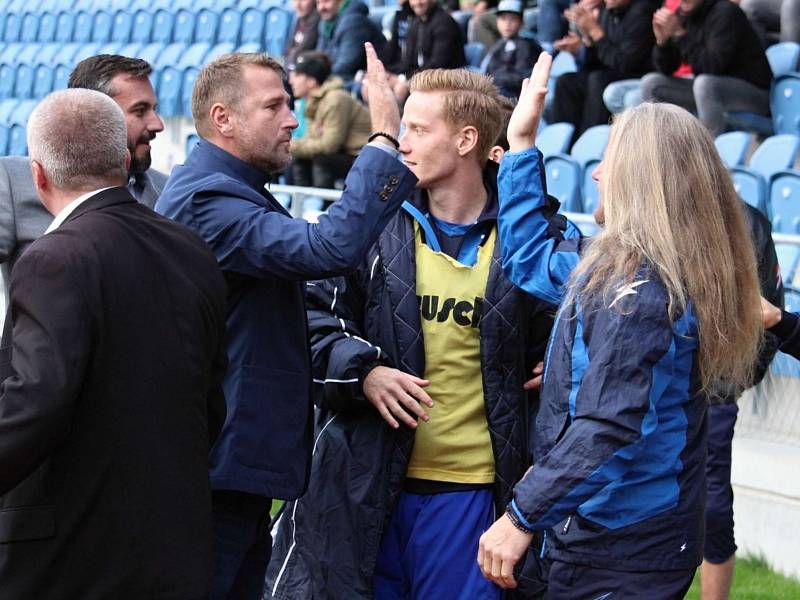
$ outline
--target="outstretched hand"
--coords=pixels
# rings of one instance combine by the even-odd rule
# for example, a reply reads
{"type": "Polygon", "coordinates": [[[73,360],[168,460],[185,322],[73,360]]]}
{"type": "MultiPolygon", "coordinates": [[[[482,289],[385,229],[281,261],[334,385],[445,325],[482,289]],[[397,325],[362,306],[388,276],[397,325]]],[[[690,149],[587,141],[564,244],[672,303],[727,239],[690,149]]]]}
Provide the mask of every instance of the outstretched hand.
{"type": "Polygon", "coordinates": [[[368,41],[365,45],[367,64],[367,73],[363,83],[369,99],[368,103],[373,131],[382,131],[388,133],[396,138],[399,134],[400,126],[400,113],[394,93],[390,84],[388,75],[374,48],[368,41]]]}
{"type": "Polygon", "coordinates": [[[538,126],[543,113],[548,81],[553,58],[547,52],[542,52],[533,68],[530,78],[524,80],[517,105],[513,112],[508,125],[507,136],[511,152],[518,152],[534,147],[538,126]]]}

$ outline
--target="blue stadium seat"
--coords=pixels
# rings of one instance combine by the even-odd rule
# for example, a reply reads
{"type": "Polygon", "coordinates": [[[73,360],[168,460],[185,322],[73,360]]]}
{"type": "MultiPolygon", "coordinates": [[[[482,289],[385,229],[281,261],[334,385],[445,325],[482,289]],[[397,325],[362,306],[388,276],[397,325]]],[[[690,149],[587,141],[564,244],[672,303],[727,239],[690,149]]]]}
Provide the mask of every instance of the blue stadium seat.
{"type": "Polygon", "coordinates": [[[772,217],[773,231],[791,234],[800,234],[800,171],[781,171],[776,173],[770,187],[770,202],[772,217]]]}
{"type": "Polygon", "coordinates": [[[72,42],[73,36],[75,17],[72,13],[65,11],[58,14],[57,21],[57,25],[55,35],[55,41],[58,42],[67,43],[72,42]]]}
{"type": "Polygon", "coordinates": [[[259,53],[264,52],[263,46],[261,43],[253,42],[251,43],[246,43],[239,46],[235,51],[241,53],[259,53]]]}
{"type": "Polygon", "coordinates": [[[20,41],[26,43],[33,43],[37,41],[38,32],[40,24],[40,15],[31,13],[26,13],[23,18],[20,36],[20,41]]]}
{"type": "Polygon", "coordinates": [[[26,126],[31,113],[38,103],[38,100],[22,100],[15,108],[11,114],[10,118],[10,122],[12,125],[17,124],[17,125],[26,126]]]}
{"type": "Polygon", "coordinates": [[[55,40],[57,25],[57,15],[51,12],[46,12],[41,15],[39,23],[38,40],[44,43],[51,42],[55,40]]]}
{"type": "Polygon", "coordinates": [[[471,19],[472,15],[472,11],[462,10],[458,10],[451,13],[451,17],[457,22],[462,32],[462,38],[465,43],[468,38],[467,33],[469,20],[471,19]]]}
{"type": "Polygon", "coordinates": [[[62,65],[69,67],[75,64],[74,59],[75,55],[83,48],[82,44],[69,43],[71,44],[64,44],[56,57],[56,63],[62,65]]]}
{"type": "Polygon", "coordinates": [[[26,130],[24,125],[15,124],[10,127],[9,133],[8,150],[8,155],[13,156],[27,156],[27,147],[26,130]]]}
{"type": "Polygon", "coordinates": [[[603,155],[609,139],[610,130],[610,126],[606,125],[598,125],[589,128],[577,139],[573,145],[570,155],[580,164],[582,168],[590,161],[595,160],[602,160],[603,155]]]}
{"type": "Polygon", "coordinates": [[[148,11],[144,10],[139,10],[134,15],[134,23],[131,32],[131,42],[146,44],[151,42],[152,33],[154,20],[154,16],[148,11]]]}
{"type": "Polygon", "coordinates": [[[124,10],[120,10],[115,13],[114,18],[113,26],[111,34],[111,41],[122,43],[127,43],[131,41],[131,36],[134,18],[133,14],[124,10]]]}
{"type": "Polygon", "coordinates": [[[204,59],[211,49],[211,45],[207,43],[197,43],[188,47],[179,60],[176,67],[181,70],[185,68],[192,67],[200,68],[205,63],[204,59]]]}
{"type": "Polygon", "coordinates": [[[782,280],[785,286],[792,286],[798,264],[798,258],[800,258],[800,251],[796,245],[783,243],[775,243],[775,248],[781,273],[782,280]]]}
{"type": "Polygon", "coordinates": [[[767,204],[767,198],[768,186],[766,181],[762,175],[746,167],[735,167],[730,169],[733,181],[734,189],[742,200],[754,207],[760,210],[769,219],[769,210],[767,204]]]}
{"type": "Polygon", "coordinates": [[[183,115],[192,118],[191,102],[194,85],[196,81],[199,70],[195,68],[188,68],[184,70],[181,87],[181,107],[183,115]]]}
{"type": "Polygon", "coordinates": [[[175,15],[172,41],[182,43],[187,45],[192,43],[194,38],[194,31],[196,22],[194,13],[187,10],[179,10],[175,15]]]}
{"type": "Polygon", "coordinates": [[[95,43],[81,44],[78,50],[73,57],[74,65],[90,57],[94,56],[98,54],[102,44],[95,43]]]}
{"type": "Polygon", "coordinates": [[[280,7],[270,7],[266,15],[265,38],[265,47],[267,52],[270,56],[277,57],[283,56],[284,49],[286,45],[286,41],[292,21],[292,14],[286,10],[280,7]]]}
{"type": "Polygon", "coordinates": [[[13,13],[9,13],[6,17],[3,39],[7,42],[15,42],[19,41],[22,27],[22,15],[13,13]]]}
{"type": "Polygon", "coordinates": [[[144,45],[140,43],[133,42],[122,46],[119,51],[119,55],[130,57],[138,57],[144,45]]]}
{"type": "Polygon", "coordinates": [[[53,86],[53,90],[67,89],[68,81],[72,70],[68,65],[57,65],[54,70],[53,86]]]}
{"type": "Polygon", "coordinates": [[[6,125],[0,124],[0,156],[5,156],[7,155],[9,136],[9,129],[6,125]]]}
{"type": "Polygon", "coordinates": [[[73,35],[73,41],[77,43],[89,44],[92,40],[93,16],[87,12],[78,12],[75,16],[75,21],[73,35]]]}
{"type": "Polygon", "coordinates": [[[119,54],[119,51],[124,45],[116,42],[109,42],[101,45],[97,50],[97,54],[102,54],[115,55],[119,54]]]}
{"type": "Polygon", "coordinates": [[[582,172],[580,164],[570,157],[565,155],[554,155],[544,159],[545,171],[548,193],[557,198],[562,204],[563,211],[582,212],[582,207],[580,195],[582,172]]]}
{"type": "Polygon", "coordinates": [[[263,45],[265,16],[263,11],[254,8],[250,8],[245,11],[242,19],[241,34],[241,44],[258,44],[259,46],[263,45]]]}
{"type": "Polygon", "coordinates": [[[472,43],[468,43],[464,45],[464,52],[468,68],[479,69],[486,49],[482,43],[474,42],[472,43]]]}
{"type": "Polygon", "coordinates": [[[16,78],[13,95],[17,98],[24,99],[33,98],[33,89],[35,78],[35,69],[33,66],[25,64],[19,64],[16,69],[16,78]]]}
{"type": "Polygon", "coordinates": [[[22,48],[16,57],[16,62],[19,64],[30,64],[28,65],[36,64],[37,57],[41,50],[41,46],[37,44],[22,44],[22,48]]]}
{"type": "Polygon", "coordinates": [[[0,64],[0,100],[4,100],[13,97],[16,78],[16,67],[11,64],[0,64]]]}
{"type": "Polygon", "coordinates": [[[0,123],[1,123],[7,126],[11,126],[11,116],[18,105],[19,105],[20,101],[16,99],[10,98],[8,99],[0,100],[0,123]]]}
{"type": "Polygon", "coordinates": [[[114,24],[114,17],[110,12],[104,11],[99,11],[94,14],[92,33],[91,34],[91,41],[101,43],[108,43],[111,39],[111,35],[114,24]]]}
{"type": "Polygon", "coordinates": [[[599,190],[598,183],[591,177],[594,171],[601,161],[597,160],[592,160],[587,163],[583,169],[582,192],[582,208],[584,213],[593,213],[599,204],[599,190]]]}
{"type": "Polygon", "coordinates": [[[40,100],[53,90],[54,74],[54,70],[50,65],[43,64],[36,67],[34,84],[33,89],[33,97],[40,100]]]}
{"type": "Polygon", "coordinates": [[[164,44],[169,44],[172,40],[172,35],[174,24],[174,18],[173,14],[166,10],[160,9],[155,14],[153,20],[153,27],[151,37],[152,41],[164,44]]]}
{"type": "Polygon", "coordinates": [[[176,69],[172,67],[166,67],[160,71],[159,78],[158,92],[159,112],[163,117],[171,117],[180,114],[181,110],[180,104],[181,100],[181,94],[182,74],[176,69]]]}
{"type": "Polygon", "coordinates": [[[166,67],[177,65],[180,61],[181,57],[188,47],[184,44],[180,43],[175,43],[165,46],[154,62],[150,62],[155,67],[159,69],[166,67]]]}
{"type": "Polygon", "coordinates": [[[781,76],[774,80],[771,95],[771,110],[775,134],[789,134],[800,135],[800,73],[793,73],[781,76]]]}
{"type": "Polygon", "coordinates": [[[34,62],[35,65],[47,65],[51,66],[57,63],[59,55],[64,49],[63,45],[55,43],[50,43],[40,46],[40,51],[38,52],[34,62]]]}
{"type": "Polygon", "coordinates": [[[204,59],[204,61],[206,64],[212,61],[218,57],[227,54],[234,52],[237,48],[235,44],[231,43],[219,43],[212,47],[212,48],[207,54],[204,59]]]}
{"type": "Polygon", "coordinates": [[[0,39],[3,39],[4,37],[6,21],[8,13],[2,10],[0,10],[0,39]]]}
{"type": "MultiPolygon", "coordinates": [[[[67,6],[71,6],[72,10],[79,11],[83,11],[91,14],[91,13],[95,7],[95,0],[75,0],[72,2],[66,2],[67,6]]],[[[101,3],[104,0],[100,0],[101,3]]]]}
{"type": "Polygon", "coordinates": [[[728,168],[743,165],[747,151],[751,141],[752,135],[746,132],[737,131],[733,132],[724,133],[716,137],[715,141],[715,145],[722,161],[728,168]]]}
{"type": "Polygon", "coordinates": [[[18,56],[26,46],[17,42],[11,42],[13,43],[6,44],[0,55],[0,63],[11,64],[15,64],[18,56]]]}
{"type": "Polygon", "coordinates": [[[766,53],[774,78],[792,72],[797,71],[800,64],[800,44],[793,42],[783,42],[772,45],[766,49],[766,53]]]}
{"type": "Polygon", "coordinates": [[[152,43],[143,47],[138,54],[138,58],[141,58],[153,66],[159,55],[165,47],[164,44],[158,43],[152,43]]]}
{"type": "Polygon", "coordinates": [[[187,158],[191,152],[194,148],[200,141],[200,137],[196,134],[190,134],[187,138],[185,148],[187,158]]]}
{"type": "Polygon", "coordinates": [[[237,10],[229,8],[223,11],[220,21],[219,28],[216,39],[218,43],[229,43],[235,45],[239,43],[239,39],[242,19],[241,13],[237,10]]]}
{"type": "Polygon", "coordinates": [[[776,172],[792,168],[800,150],[800,136],[787,134],[769,137],[760,144],[751,157],[748,164],[750,169],[761,174],[769,184],[772,175],[776,172]]]}
{"type": "Polygon", "coordinates": [[[220,19],[220,14],[213,10],[203,9],[198,14],[196,19],[195,40],[213,45],[217,40],[217,31],[220,19]]]}
{"type": "Polygon", "coordinates": [[[536,140],[536,146],[542,153],[544,157],[552,155],[566,153],[574,131],[574,125],[567,123],[555,123],[546,126],[537,133],[536,140]]]}

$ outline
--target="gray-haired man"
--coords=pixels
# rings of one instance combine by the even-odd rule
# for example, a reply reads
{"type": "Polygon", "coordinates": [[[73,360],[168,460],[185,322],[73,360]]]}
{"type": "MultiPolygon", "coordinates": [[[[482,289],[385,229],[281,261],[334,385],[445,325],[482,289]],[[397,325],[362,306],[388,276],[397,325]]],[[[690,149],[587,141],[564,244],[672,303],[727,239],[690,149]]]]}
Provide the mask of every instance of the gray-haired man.
{"type": "Polygon", "coordinates": [[[55,218],[46,231],[19,259],[12,273],[9,317],[0,354],[0,587],[4,600],[51,598],[191,599],[208,597],[211,565],[211,525],[207,454],[225,418],[221,382],[225,366],[224,346],[226,287],[213,255],[196,235],[136,202],[126,187],[130,157],[126,147],[127,130],[121,108],[106,95],[83,88],[52,93],[33,111],[27,128],[33,183],[44,206],[55,218]]]}

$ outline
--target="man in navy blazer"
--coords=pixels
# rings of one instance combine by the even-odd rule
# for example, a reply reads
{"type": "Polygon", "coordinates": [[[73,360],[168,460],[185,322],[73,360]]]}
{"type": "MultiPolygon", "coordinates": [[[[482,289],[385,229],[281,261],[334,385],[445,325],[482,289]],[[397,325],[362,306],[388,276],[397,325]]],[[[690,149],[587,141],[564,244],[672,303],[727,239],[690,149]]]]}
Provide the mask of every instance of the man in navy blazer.
{"type": "Polygon", "coordinates": [[[212,247],[229,286],[227,328],[229,367],[224,384],[228,412],[223,430],[210,455],[215,543],[214,598],[259,598],[270,553],[269,512],[272,498],[295,499],[306,490],[312,446],[312,382],[304,297],[305,281],[341,274],[355,267],[400,205],[411,194],[417,181],[393,148],[399,129],[399,115],[382,67],[369,46],[374,84],[370,97],[372,124],[382,135],[363,149],[347,178],[343,195],[316,224],[293,218],[265,188],[271,174],[282,170],[290,160],[289,143],[297,122],[289,108],[280,64],[262,54],[224,55],[203,68],[196,81],[192,102],[196,128],[202,139],[182,166],[176,166],[156,205],[156,211],[192,227],[212,247]]]}

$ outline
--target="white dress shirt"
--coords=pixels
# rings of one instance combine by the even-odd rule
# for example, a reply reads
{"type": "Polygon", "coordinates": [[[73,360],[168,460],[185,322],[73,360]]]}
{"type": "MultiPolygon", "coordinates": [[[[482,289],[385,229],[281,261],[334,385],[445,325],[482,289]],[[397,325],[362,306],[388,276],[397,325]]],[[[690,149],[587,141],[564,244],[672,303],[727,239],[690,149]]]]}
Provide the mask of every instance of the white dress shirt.
{"type": "Polygon", "coordinates": [[[91,191],[76,198],[64,207],[56,216],[44,233],[47,234],[58,228],[76,208],[91,197],[114,186],[109,186],[107,187],[91,191]]]}

